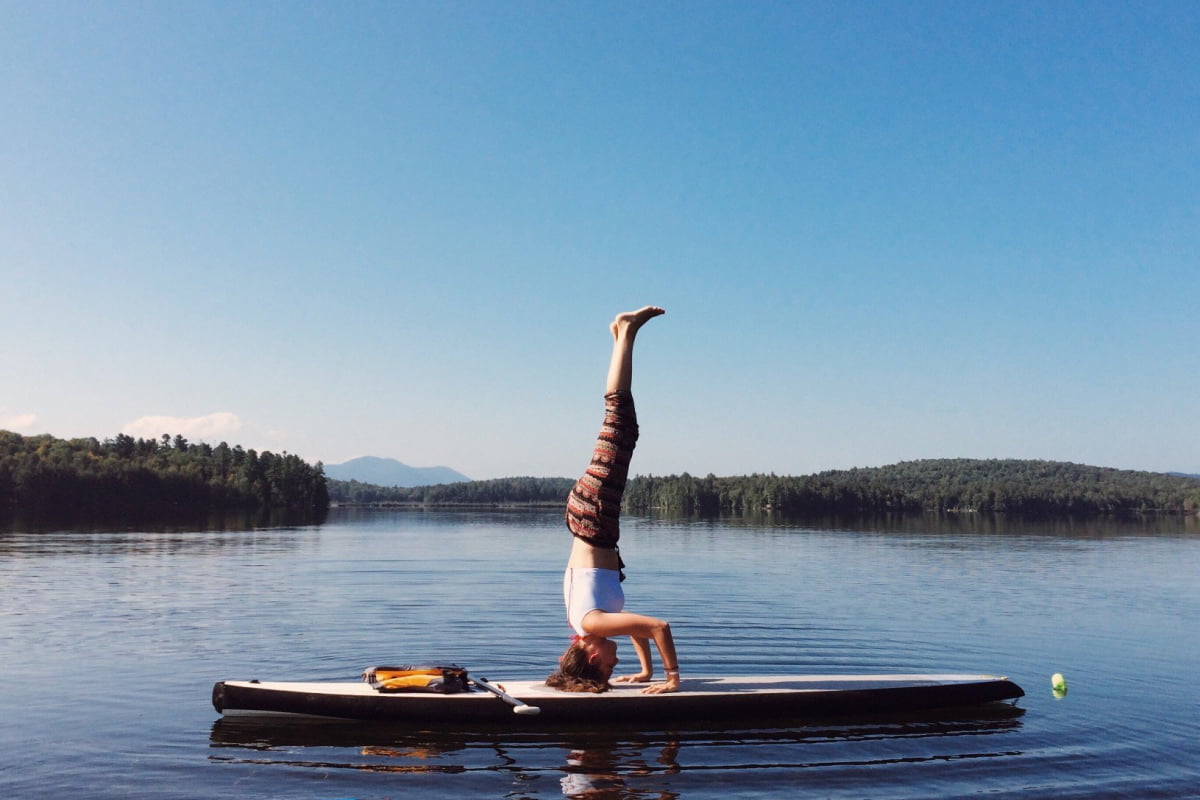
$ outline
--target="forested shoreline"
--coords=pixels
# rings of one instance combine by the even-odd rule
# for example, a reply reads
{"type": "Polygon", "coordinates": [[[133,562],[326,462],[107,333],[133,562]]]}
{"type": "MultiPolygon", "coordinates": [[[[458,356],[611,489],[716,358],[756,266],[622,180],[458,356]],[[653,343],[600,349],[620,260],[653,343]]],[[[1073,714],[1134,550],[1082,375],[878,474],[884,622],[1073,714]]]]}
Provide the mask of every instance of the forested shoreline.
{"type": "MultiPolygon", "coordinates": [[[[904,462],[884,467],[829,471],[798,477],[759,474],[729,477],[678,475],[632,477],[626,489],[624,508],[632,512],[658,511],[705,516],[773,511],[790,514],[823,514],[963,512],[1085,516],[1144,513],[1192,514],[1200,510],[1200,479],[1163,473],[1110,469],[1063,462],[1024,460],[935,459],[904,462]]],[[[561,505],[574,480],[562,478],[515,478],[412,488],[384,488],[356,482],[329,481],[331,502],[341,505],[473,506],[500,505],[561,505]]]]}
{"type": "Polygon", "coordinates": [[[882,512],[965,512],[1087,516],[1105,514],[1154,513],[1195,513],[1200,507],[1200,479],[1148,472],[1112,469],[1062,462],[1027,460],[932,459],[904,462],[883,467],[828,471],[800,477],[765,475],[720,478],[710,475],[700,479],[685,474],[663,478],[647,476],[632,481],[626,493],[626,506],[631,509],[665,508],[685,513],[709,514],[769,510],[803,514],[882,512]]]}
{"type": "MultiPolygon", "coordinates": [[[[59,439],[48,435],[24,436],[0,429],[0,511],[39,516],[117,519],[233,511],[286,511],[304,514],[323,513],[331,503],[343,506],[393,505],[431,507],[562,506],[574,479],[519,477],[405,488],[327,479],[320,464],[310,465],[295,455],[188,441],[182,436],[141,439],[121,434],[112,439],[59,439]]],[[[1039,460],[934,459],[903,462],[885,467],[829,471],[803,476],[754,475],[722,477],[706,475],[635,476],[629,480],[623,507],[633,513],[661,512],[702,516],[772,512],[801,515],[943,512],[1001,513],[1046,516],[1086,516],[1147,513],[1192,514],[1200,513],[1200,478],[1039,460]]]]}
{"type": "Polygon", "coordinates": [[[0,510],[39,517],[108,519],[187,516],[223,511],[260,511],[285,510],[301,515],[321,515],[329,506],[328,491],[321,464],[313,466],[294,455],[204,443],[191,444],[182,436],[142,439],[120,434],[112,439],[60,439],[47,435],[25,436],[0,429],[0,510]]]}
{"type": "Polygon", "coordinates": [[[385,487],[353,480],[347,481],[327,479],[331,502],[337,505],[357,505],[484,506],[507,505],[536,506],[561,506],[574,483],[572,479],[560,478],[514,477],[407,488],[403,487],[385,487]]]}

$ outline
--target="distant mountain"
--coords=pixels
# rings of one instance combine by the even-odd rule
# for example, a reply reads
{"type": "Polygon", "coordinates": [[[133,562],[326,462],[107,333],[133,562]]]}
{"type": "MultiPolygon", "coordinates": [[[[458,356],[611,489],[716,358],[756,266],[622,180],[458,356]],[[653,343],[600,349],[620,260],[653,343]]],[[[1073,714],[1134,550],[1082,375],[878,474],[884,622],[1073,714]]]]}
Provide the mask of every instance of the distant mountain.
{"type": "Polygon", "coordinates": [[[430,467],[412,467],[394,459],[367,456],[353,459],[340,464],[324,465],[324,472],[330,479],[347,481],[354,480],[379,486],[390,487],[413,487],[468,482],[470,478],[450,468],[442,466],[430,467]]]}

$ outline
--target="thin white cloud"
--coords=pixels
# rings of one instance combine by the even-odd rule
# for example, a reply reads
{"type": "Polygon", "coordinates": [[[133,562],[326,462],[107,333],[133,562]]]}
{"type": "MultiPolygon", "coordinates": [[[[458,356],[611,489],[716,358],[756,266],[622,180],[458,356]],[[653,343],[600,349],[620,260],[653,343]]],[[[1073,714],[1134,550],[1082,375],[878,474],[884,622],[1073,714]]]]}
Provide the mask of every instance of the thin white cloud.
{"type": "Polygon", "coordinates": [[[0,407],[0,429],[8,430],[19,433],[29,432],[37,420],[37,415],[32,413],[20,414],[6,414],[4,407],[0,407]]]}
{"type": "Polygon", "coordinates": [[[172,435],[181,435],[188,439],[207,440],[215,440],[227,437],[241,429],[242,423],[236,414],[229,412],[216,412],[204,416],[188,418],[167,416],[146,416],[129,423],[123,427],[121,432],[127,435],[142,438],[157,438],[165,434],[172,435]]]}

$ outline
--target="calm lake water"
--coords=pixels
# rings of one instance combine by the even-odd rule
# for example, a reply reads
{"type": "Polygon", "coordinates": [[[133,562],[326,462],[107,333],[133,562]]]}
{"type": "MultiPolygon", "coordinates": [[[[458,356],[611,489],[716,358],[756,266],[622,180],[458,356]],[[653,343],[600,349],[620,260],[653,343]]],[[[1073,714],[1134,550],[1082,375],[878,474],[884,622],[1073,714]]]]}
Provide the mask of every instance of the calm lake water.
{"type": "Polygon", "coordinates": [[[623,539],[629,607],[671,619],[686,680],[689,674],[973,671],[1008,675],[1028,692],[1016,707],[928,717],[812,721],[776,730],[609,730],[563,733],[425,734],[347,723],[268,727],[222,722],[209,703],[217,679],[352,679],[372,663],[452,660],[494,680],[544,677],[567,642],[560,579],[570,541],[557,512],[453,513],[336,511],[323,526],[261,530],[0,532],[0,797],[173,798],[657,798],[1200,797],[1200,530],[1195,521],[1003,523],[972,517],[807,525],[780,522],[625,520],[623,539]],[[1066,675],[1070,692],[1055,699],[1049,685],[1054,671],[1066,675]]]}

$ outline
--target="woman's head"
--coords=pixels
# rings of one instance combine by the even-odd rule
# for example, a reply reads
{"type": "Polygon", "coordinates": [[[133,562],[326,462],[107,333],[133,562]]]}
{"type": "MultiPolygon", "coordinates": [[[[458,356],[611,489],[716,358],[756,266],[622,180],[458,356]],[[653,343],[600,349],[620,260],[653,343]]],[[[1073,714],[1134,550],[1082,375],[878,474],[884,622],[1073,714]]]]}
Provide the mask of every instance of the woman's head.
{"type": "Polygon", "coordinates": [[[610,688],[609,680],[618,661],[616,643],[604,637],[588,636],[574,640],[559,660],[559,669],[548,677],[546,681],[547,685],[567,691],[600,693],[610,688]]]}

